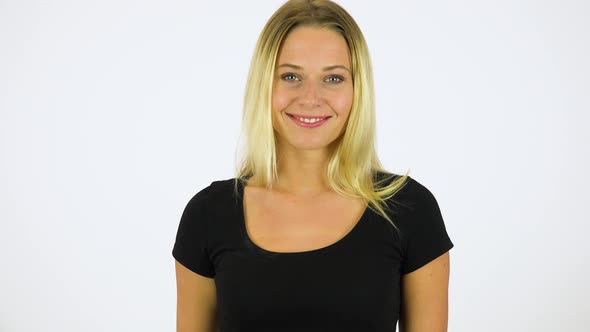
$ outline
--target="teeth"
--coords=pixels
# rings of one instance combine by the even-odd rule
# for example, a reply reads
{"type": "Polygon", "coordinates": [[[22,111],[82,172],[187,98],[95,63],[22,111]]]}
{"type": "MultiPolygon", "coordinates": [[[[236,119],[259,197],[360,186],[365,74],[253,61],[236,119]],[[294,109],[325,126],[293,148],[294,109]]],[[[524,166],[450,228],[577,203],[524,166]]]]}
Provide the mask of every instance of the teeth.
{"type": "Polygon", "coordinates": [[[297,118],[299,121],[309,123],[314,123],[319,121],[323,119],[321,118],[297,118]]]}

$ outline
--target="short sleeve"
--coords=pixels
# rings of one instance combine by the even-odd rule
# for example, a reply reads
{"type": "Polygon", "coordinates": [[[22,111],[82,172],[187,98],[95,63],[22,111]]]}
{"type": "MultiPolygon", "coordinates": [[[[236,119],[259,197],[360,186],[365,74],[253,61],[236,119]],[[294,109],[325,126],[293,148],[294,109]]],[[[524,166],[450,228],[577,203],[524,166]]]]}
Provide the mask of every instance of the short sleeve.
{"type": "Polygon", "coordinates": [[[405,232],[402,236],[402,242],[404,254],[404,258],[401,267],[401,272],[404,274],[412,272],[423,266],[450,250],[454,246],[447,233],[446,229],[439,206],[434,196],[430,191],[415,180],[410,178],[410,184],[411,209],[407,216],[408,220],[404,221],[405,232]]]}
{"type": "Polygon", "coordinates": [[[206,210],[207,200],[210,188],[208,187],[203,189],[199,192],[189,201],[184,210],[180,220],[174,246],[172,252],[173,257],[184,266],[194,272],[206,277],[212,278],[215,274],[213,265],[209,255],[208,242],[208,228],[207,224],[209,221],[207,217],[206,210]]]}

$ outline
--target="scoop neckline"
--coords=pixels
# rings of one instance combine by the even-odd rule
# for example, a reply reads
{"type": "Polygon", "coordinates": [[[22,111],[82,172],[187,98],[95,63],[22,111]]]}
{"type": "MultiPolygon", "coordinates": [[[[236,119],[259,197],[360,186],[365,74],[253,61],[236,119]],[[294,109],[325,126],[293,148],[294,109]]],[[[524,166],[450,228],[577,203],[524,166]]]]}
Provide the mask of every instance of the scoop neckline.
{"type": "Polygon", "coordinates": [[[240,226],[243,232],[246,241],[250,247],[261,253],[267,254],[288,256],[305,255],[321,253],[332,250],[350,241],[352,237],[356,234],[363,223],[364,219],[366,219],[370,209],[368,205],[365,208],[360,218],[356,222],[354,226],[342,237],[336,241],[323,247],[304,251],[284,252],[272,251],[261,247],[250,238],[246,224],[244,206],[244,192],[245,184],[243,180],[238,179],[238,187],[239,197],[238,201],[239,219],[240,226]]]}

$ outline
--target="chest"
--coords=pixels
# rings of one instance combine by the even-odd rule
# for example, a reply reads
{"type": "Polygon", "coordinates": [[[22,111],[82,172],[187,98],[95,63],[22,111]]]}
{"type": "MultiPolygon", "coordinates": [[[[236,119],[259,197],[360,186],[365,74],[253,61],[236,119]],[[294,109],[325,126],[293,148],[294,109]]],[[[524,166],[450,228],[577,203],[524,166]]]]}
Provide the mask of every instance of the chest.
{"type": "MultiPolygon", "coordinates": [[[[399,269],[401,258],[384,221],[379,219],[369,210],[363,210],[361,205],[357,206],[358,219],[351,217],[355,210],[350,208],[348,214],[337,213],[355,205],[350,202],[341,206],[327,204],[323,212],[309,209],[295,210],[287,206],[265,206],[261,201],[248,206],[249,199],[256,197],[246,195],[242,211],[248,211],[248,236],[229,214],[227,219],[214,218],[216,227],[209,229],[212,240],[211,254],[215,265],[219,312],[222,331],[286,331],[285,326],[292,327],[294,331],[394,331],[400,308],[400,278],[399,269]],[[240,228],[236,232],[227,231],[240,228]]],[[[238,209],[238,220],[245,220],[238,209]]]]}
{"type": "Polygon", "coordinates": [[[341,240],[354,229],[366,209],[366,203],[359,199],[354,199],[335,194],[324,194],[308,198],[295,197],[277,193],[270,193],[259,188],[251,187],[246,187],[243,196],[244,221],[247,234],[251,241],[258,246],[268,251],[277,252],[300,252],[314,250],[329,246],[341,240]]]}
{"type": "Polygon", "coordinates": [[[303,202],[299,200],[282,200],[262,195],[246,187],[237,203],[232,199],[218,209],[210,209],[208,215],[211,220],[208,230],[210,241],[210,256],[214,264],[219,316],[222,331],[286,331],[285,326],[290,326],[292,331],[394,331],[401,304],[400,279],[400,257],[399,245],[391,235],[388,223],[380,218],[358,201],[326,197],[319,197],[303,202]]]}

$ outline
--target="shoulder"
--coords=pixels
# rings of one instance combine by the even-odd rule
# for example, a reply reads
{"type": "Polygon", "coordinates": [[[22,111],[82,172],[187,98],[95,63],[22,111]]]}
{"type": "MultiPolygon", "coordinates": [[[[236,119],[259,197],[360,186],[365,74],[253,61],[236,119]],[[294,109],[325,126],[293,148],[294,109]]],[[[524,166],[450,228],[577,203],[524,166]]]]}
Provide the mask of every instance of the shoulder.
{"type": "MultiPolygon", "coordinates": [[[[424,185],[412,177],[408,175],[401,187],[392,198],[388,200],[388,204],[405,206],[409,208],[416,205],[428,204],[436,201],[436,200],[432,192],[424,185]]],[[[374,173],[374,181],[377,188],[382,188],[389,185],[403,177],[402,175],[379,171],[374,173]]]]}
{"type": "Polygon", "coordinates": [[[231,178],[232,179],[226,179],[216,180],[212,181],[209,185],[198,190],[192,197],[189,201],[189,205],[197,205],[210,204],[216,202],[214,201],[222,200],[229,197],[233,194],[235,179],[231,178]]]}
{"type": "MultiPolygon", "coordinates": [[[[416,210],[418,208],[430,208],[435,207],[432,205],[437,205],[436,199],[433,193],[424,185],[411,176],[408,176],[398,191],[391,198],[387,200],[387,204],[395,210],[408,212],[416,210]]],[[[382,185],[391,183],[402,177],[401,175],[393,174],[379,173],[376,179],[382,181],[382,185]]]]}
{"type": "Polygon", "coordinates": [[[211,216],[215,215],[217,211],[226,210],[230,204],[236,204],[238,201],[236,182],[235,178],[214,180],[207,186],[197,190],[189,200],[185,208],[184,214],[192,215],[211,216]]]}
{"type": "Polygon", "coordinates": [[[431,203],[436,200],[434,194],[424,185],[412,177],[408,176],[405,184],[402,188],[399,193],[399,197],[409,202],[413,202],[417,204],[426,204],[431,203]]]}
{"type": "Polygon", "coordinates": [[[408,273],[413,271],[424,265],[449,250],[454,246],[447,232],[445,222],[438,203],[433,193],[424,185],[413,178],[409,178],[405,186],[392,198],[393,202],[393,221],[398,228],[401,238],[404,257],[404,262],[402,268],[403,273],[408,273]]]}
{"type": "Polygon", "coordinates": [[[180,220],[179,233],[185,234],[200,232],[203,234],[207,232],[203,229],[209,228],[210,220],[220,213],[217,211],[222,211],[227,209],[228,203],[233,195],[233,179],[212,181],[211,184],[198,190],[189,200],[184,209],[180,220]]]}
{"type": "Polygon", "coordinates": [[[211,184],[198,190],[187,203],[180,220],[173,250],[173,255],[177,261],[192,271],[207,277],[212,277],[215,273],[210,254],[213,247],[217,240],[216,225],[214,221],[218,221],[219,211],[227,210],[226,198],[230,196],[232,187],[231,180],[220,180],[211,182],[211,184]]]}
{"type": "Polygon", "coordinates": [[[394,196],[387,200],[387,204],[390,209],[393,220],[396,226],[405,235],[427,232],[431,232],[442,233],[445,229],[445,227],[441,211],[435,195],[423,184],[412,177],[408,177],[403,186],[394,196]]]}

